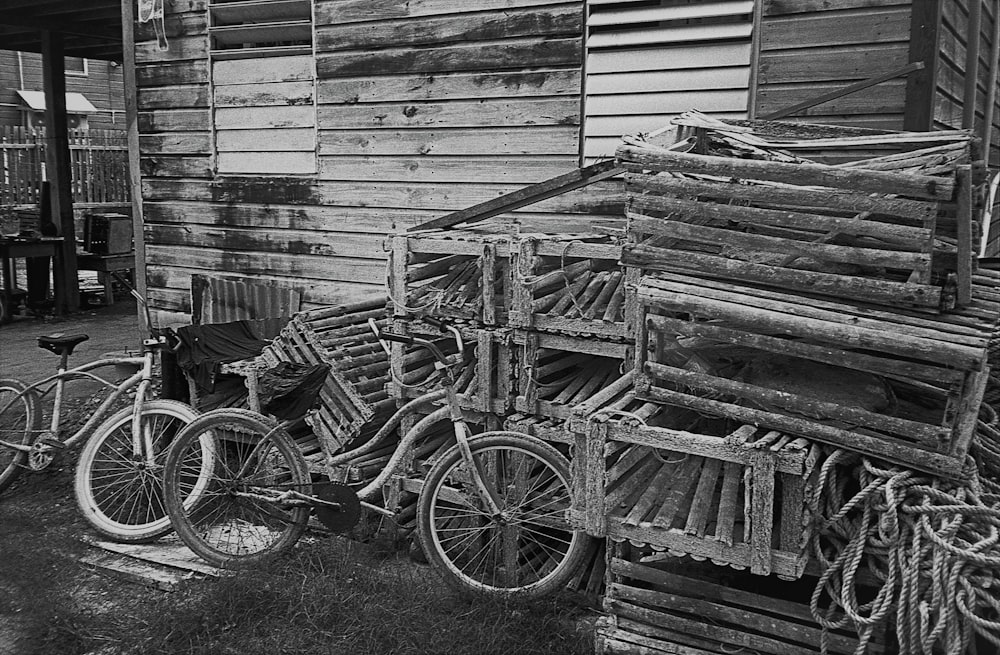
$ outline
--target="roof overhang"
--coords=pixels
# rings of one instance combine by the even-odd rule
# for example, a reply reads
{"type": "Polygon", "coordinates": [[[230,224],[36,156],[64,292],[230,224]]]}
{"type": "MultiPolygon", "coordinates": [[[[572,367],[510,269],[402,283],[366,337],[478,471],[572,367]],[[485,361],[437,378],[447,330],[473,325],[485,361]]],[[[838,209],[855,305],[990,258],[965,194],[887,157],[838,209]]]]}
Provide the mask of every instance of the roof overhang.
{"type": "MultiPolygon", "coordinates": [[[[70,114],[82,114],[97,113],[98,109],[81,93],[69,92],[65,93],[66,101],[66,111],[70,114]]],[[[33,91],[17,90],[16,92],[28,108],[34,111],[44,111],[46,107],[45,96],[44,91],[33,91]]]]}
{"type": "Polygon", "coordinates": [[[43,30],[62,34],[65,55],[117,61],[122,61],[121,0],[0,0],[0,49],[41,52],[41,34],[43,30]]]}

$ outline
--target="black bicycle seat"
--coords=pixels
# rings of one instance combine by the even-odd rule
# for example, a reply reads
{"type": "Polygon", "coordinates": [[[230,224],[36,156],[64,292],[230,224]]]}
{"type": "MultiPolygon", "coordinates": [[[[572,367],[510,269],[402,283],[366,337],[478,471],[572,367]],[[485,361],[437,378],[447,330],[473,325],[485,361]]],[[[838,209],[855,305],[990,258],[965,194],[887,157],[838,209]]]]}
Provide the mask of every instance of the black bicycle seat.
{"type": "Polygon", "coordinates": [[[89,339],[89,336],[85,334],[79,334],[69,335],[58,334],[38,337],[38,346],[59,355],[65,354],[71,355],[75,346],[89,339]]]}

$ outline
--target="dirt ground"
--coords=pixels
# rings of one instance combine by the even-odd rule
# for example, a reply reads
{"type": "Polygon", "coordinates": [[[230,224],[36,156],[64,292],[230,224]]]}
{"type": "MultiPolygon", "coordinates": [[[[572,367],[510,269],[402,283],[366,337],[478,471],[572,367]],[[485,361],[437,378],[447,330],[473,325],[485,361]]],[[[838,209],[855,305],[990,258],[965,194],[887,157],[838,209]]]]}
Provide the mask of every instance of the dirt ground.
{"type": "MultiPolygon", "coordinates": [[[[88,530],[78,515],[72,491],[73,464],[77,450],[63,455],[49,471],[25,475],[0,497],[0,655],[70,654],[80,652],[79,631],[74,625],[82,616],[97,618],[117,605],[114,601],[139,593],[159,593],[117,582],[84,569],[74,560],[87,549],[78,538],[88,530]]],[[[91,339],[79,345],[71,358],[71,364],[89,361],[108,353],[138,348],[141,338],[135,303],[121,300],[111,307],[101,307],[63,318],[21,318],[0,327],[0,376],[32,380],[54,373],[58,357],[36,346],[39,335],[86,333],[91,339]]],[[[67,387],[69,410],[83,416],[98,385],[83,381],[67,387]]]]}

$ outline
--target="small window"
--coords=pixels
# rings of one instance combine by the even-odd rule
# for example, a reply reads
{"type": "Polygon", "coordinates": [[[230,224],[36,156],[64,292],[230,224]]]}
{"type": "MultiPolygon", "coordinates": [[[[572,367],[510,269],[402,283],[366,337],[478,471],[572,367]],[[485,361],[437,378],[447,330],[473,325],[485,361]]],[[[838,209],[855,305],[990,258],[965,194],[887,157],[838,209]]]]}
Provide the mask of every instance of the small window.
{"type": "Polygon", "coordinates": [[[312,50],[312,0],[213,0],[209,6],[211,49],[213,122],[216,172],[226,174],[312,175],[317,171],[316,148],[315,63],[312,50]]]}
{"type": "Polygon", "coordinates": [[[72,76],[88,76],[88,62],[86,58],[76,57],[65,57],[64,60],[65,74],[72,76]]]}
{"type": "Polygon", "coordinates": [[[213,57],[217,59],[252,58],[265,56],[308,55],[312,53],[312,11],[311,0],[213,0],[209,7],[211,48],[213,57]]]}

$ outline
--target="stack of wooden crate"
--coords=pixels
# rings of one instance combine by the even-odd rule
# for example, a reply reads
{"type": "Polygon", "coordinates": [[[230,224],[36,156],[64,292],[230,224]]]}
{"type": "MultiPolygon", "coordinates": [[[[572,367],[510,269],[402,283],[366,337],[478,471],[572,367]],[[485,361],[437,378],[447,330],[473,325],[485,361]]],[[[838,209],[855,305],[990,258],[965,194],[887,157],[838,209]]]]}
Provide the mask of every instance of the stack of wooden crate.
{"type": "MultiPolygon", "coordinates": [[[[605,608],[611,616],[597,636],[600,653],[731,652],[741,648],[770,653],[815,651],[819,641],[805,599],[780,610],[768,594],[751,588],[737,593],[711,580],[660,571],[664,552],[794,581],[808,571],[807,537],[813,528],[809,499],[827,444],[941,475],[959,475],[966,460],[989,372],[985,354],[1000,308],[989,277],[974,271],[982,172],[974,143],[966,134],[866,136],[796,142],[795,147],[907,146],[860,162],[841,157],[836,165],[818,164],[766,148],[747,128],[716,133],[700,129],[691,146],[701,154],[654,147],[632,138],[618,150],[619,163],[627,169],[627,240],[622,257],[628,288],[626,331],[634,342],[633,386],[603,407],[579,406],[576,420],[587,422],[574,473],[580,497],[572,514],[581,527],[619,542],[610,564],[605,608]]],[[[857,641],[832,634],[831,652],[852,652],[857,641]]]]}

